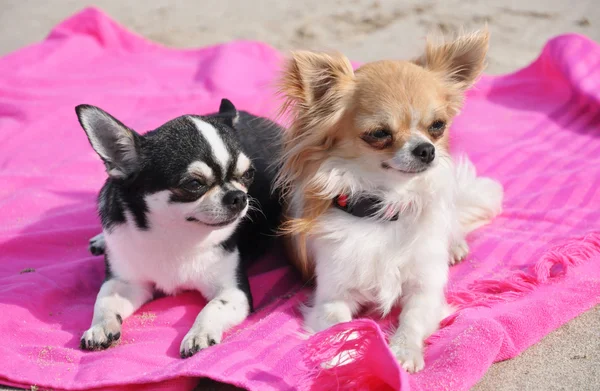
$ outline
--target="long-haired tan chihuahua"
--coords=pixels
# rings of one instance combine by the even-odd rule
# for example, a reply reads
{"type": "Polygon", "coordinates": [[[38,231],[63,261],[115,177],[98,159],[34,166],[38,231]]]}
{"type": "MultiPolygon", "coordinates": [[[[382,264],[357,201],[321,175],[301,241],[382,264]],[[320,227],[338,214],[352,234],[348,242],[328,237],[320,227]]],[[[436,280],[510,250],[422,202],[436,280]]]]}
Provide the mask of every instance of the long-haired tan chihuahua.
{"type": "Polygon", "coordinates": [[[391,349],[406,370],[417,371],[423,368],[423,340],[437,328],[447,309],[444,293],[450,264],[463,258],[469,252],[464,236],[477,227],[488,222],[501,211],[503,193],[501,185],[491,179],[476,177],[473,165],[465,158],[455,164],[449,152],[449,132],[453,119],[460,111],[466,90],[471,87],[484,68],[489,35],[484,31],[460,36],[454,40],[436,43],[428,40],[424,55],[413,61],[381,61],[365,64],[355,71],[344,55],[300,51],[293,54],[287,63],[280,81],[280,90],[285,99],[284,111],[291,115],[292,122],[286,137],[277,185],[286,193],[288,219],[284,227],[296,266],[309,278],[316,278],[316,291],[311,305],[305,313],[306,328],[317,332],[338,323],[348,321],[365,305],[375,306],[384,316],[396,305],[402,306],[398,329],[390,340],[391,349]]]}

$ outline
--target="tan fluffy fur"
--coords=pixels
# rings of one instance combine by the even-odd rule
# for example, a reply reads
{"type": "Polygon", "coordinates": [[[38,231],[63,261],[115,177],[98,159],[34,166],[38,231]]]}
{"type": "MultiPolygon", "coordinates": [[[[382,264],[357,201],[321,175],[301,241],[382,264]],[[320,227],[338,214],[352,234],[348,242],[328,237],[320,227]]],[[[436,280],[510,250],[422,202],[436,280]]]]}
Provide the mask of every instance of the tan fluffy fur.
{"type": "Polygon", "coordinates": [[[410,126],[418,119],[418,128],[439,148],[448,148],[448,130],[439,138],[433,137],[427,130],[433,120],[445,120],[448,128],[462,106],[465,90],[473,84],[485,65],[489,36],[486,31],[462,35],[453,40],[438,42],[428,40],[424,54],[413,61],[381,61],[365,64],[354,72],[348,59],[339,53],[328,54],[304,51],[294,52],[286,63],[279,82],[279,90],[284,99],[281,111],[291,116],[291,124],[286,136],[277,185],[289,199],[292,190],[302,193],[302,210],[293,217],[291,211],[282,229],[287,238],[289,253],[297,267],[307,279],[312,276],[313,268],[306,246],[306,237],[313,231],[315,220],[331,206],[332,198],[313,177],[323,161],[328,157],[337,156],[349,159],[375,153],[383,160],[390,158],[408,139],[410,126]],[[363,134],[381,127],[388,129],[393,133],[393,144],[381,150],[375,150],[360,138],[363,134]]]}

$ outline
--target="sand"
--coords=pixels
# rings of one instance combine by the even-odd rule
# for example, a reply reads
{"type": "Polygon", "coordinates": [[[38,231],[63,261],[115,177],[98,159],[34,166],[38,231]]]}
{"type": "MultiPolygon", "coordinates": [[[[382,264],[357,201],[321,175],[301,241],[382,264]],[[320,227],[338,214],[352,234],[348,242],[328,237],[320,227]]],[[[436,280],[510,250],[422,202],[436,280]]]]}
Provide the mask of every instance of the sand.
{"type": "MultiPolygon", "coordinates": [[[[0,0],[0,56],[44,38],[50,28],[63,19],[88,5],[96,5],[133,31],[166,45],[177,47],[197,47],[237,39],[254,39],[264,41],[283,51],[298,48],[340,50],[354,60],[361,62],[385,58],[409,58],[419,54],[427,33],[433,31],[449,33],[462,28],[469,30],[488,24],[492,36],[487,73],[498,74],[511,72],[526,65],[535,59],[546,41],[556,35],[571,32],[582,33],[600,42],[600,5],[597,0],[542,0],[522,1],[448,0],[444,1],[342,0],[331,1],[321,0],[288,1],[278,0],[246,1],[150,0],[141,1],[107,0],[90,1],[80,0],[0,0]]],[[[600,390],[600,307],[596,307],[548,336],[516,358],[494,365],[475,388],[479,391],[500,390],[600,390]]]]}
{"type": "Polygon", "coordinates": [[[240,1],[148,0],[144,1],[104,0],[97,1],[65,0],[46,2],[39,0],[2,0],[0,14],[0,55],[43,38],[51,27],[70,14],[94,3],[129,28],[153,40],[175,47],[196,47],[240,38],[262,40],[282,50],[300,48],[340,50],[354,60],[367,61],[385,58],[407,58],[417,54],[422,47],[424,36],[431,31],[451,32],[460,28],[473,29],[488,23],[492,36],[488,72],[493,74],[509,72],[526,65],[534,59],[545,41],[553,36],[567,32],[580,32],[600,41],[600,8],[595,0],[564,1],[560,0],[510,1],[461,0],[431,1],[366,0],[240,1]]]}

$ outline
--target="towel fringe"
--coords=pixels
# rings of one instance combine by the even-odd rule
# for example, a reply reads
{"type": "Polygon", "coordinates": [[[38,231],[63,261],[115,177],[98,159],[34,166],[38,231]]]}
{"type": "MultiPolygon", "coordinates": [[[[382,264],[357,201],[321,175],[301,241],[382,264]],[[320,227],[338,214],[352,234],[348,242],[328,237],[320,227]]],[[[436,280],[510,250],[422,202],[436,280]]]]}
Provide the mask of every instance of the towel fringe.
{"type": "Polygon", "coordinates": [[[448,292],[447,298],[449,303],[458,309],[479,306],[489,306],[496,303],[511,301],[558,277],[564,276],[570,268],[578,265],[600,254],[600,233],[594,232],[582,238],[574,239],[547,252],[528,270],[521,270],[513,272],[507,277],[495,279],[486,279],[478,280],[469,285],[466,289],[448,292]]]}
{"type": "MultiPolygon", "coordinates": [[[[374,372],[371,365],[383,365],[379,357],[367,357],[367,353],[373,344],[386,342],[378,325],[372,321],[364,319],[336,325],[315,335],[308,340],[304,354],[304,361],[309,370],[303,390],[382,390],[391,389],[390,385],[374,372]]],[[[447,301],[457,309],[479,306],[489,306],[495,303],[507,302],[520,297],[541,285],[566,274],[570,268],[578,265],[600,254],[600,233],[594,232],[582,238],[574,239],[545,253],[528,271],[515,271],[508,277],[500,279],[488,279],[475,281],[464,290],[449,292],[447,301]]],[[[453,323],[459,312],[455,312],[442,320],[441,327],[445,327],[453,323]]],[[[435,334],[428,339],[429,344],[439,337],[435,334]]]]}

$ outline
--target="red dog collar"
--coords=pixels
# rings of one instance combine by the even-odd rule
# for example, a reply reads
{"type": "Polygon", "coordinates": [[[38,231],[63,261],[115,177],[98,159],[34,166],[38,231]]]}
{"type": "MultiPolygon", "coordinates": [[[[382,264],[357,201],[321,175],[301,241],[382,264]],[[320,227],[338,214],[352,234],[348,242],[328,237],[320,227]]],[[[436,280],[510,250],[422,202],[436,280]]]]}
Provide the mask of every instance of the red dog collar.
{"type": "MultiPolygon", "coordinates": [[[[378,212],[381,208],[382,200],[372,196],[360,196],[354,199],[350,200],[348,196],[344,194],[341,194],[334,198],[333,203],[334,206],[354,216],[361,218],[378,217],[378,212]]],[[[386,213],[384,220],[389,221],[396,221],[399,217],[399,213],[390,216],[386,213]]]]}

